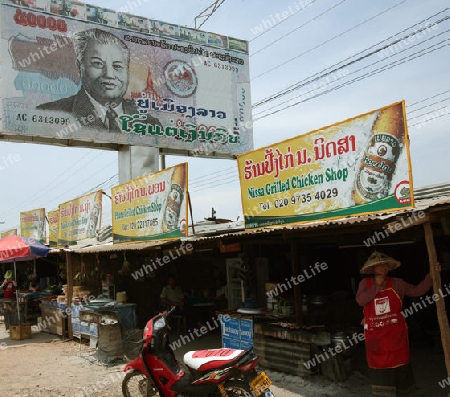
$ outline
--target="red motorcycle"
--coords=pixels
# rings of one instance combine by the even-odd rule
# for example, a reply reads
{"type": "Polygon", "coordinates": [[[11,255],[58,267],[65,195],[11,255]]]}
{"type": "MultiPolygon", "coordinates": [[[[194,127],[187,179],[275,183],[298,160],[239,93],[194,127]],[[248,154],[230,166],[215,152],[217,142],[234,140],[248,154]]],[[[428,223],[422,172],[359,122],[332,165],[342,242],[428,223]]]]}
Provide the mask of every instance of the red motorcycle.
{"type": "Polygon", "coordinates": [[[151,318],[144,329],[143,339],[137,343],[143,343],[138,357],[127,364],[124,370],[127,373],[122,383],[123,397],[136,397],[140,396],[151,397],[170,397],[174,396],[183,397],[224,397],[228,396],[267,397],[274,397],[269,388],[272,382],[264,372],[258,374],[255,369],[258,359],[251,348],[247,350],[238,350],[225,348],[208,350],[190,351],[184,355],[184,365],[178,362],[169,344],[169,331],[168,318],[175,308],[170,309],[151,318]]]}

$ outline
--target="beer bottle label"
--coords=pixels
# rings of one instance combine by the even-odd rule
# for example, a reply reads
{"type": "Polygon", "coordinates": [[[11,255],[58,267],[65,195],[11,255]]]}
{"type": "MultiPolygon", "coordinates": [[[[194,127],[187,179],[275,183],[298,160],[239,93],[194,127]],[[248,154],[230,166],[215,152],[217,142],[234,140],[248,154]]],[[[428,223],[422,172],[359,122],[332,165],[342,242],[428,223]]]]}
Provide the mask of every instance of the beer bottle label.
{"type": "Polygon", "coordinates": [[[91,212],[90,217],[88,224],[88,230],[87,237],[92,238],[96,237],[96,233],[100,214],[100,208],[98,204],[95,204],[91,212]]]}
{"type": "Polygon", "coordinates": [[[183,199],[184,193],[182,188],[177,184],[172,184],[170,193],[169,193],[163,221],[165,226],[166,226],[167,230],[173,230],[177,228],[178,221],[180,213],[181,205],[183,199]]]}
{"type": "Polygon", "coordinates": [[[364,155],[356,182],[356,188],[361,197],[368,201],[380,199],[388,195],[389,190],[392,177],[396,167],[396,163],[400,153],[401,147],[400,141],[390,133],[380,132],[373,135],[369,146],[364,155]]]}

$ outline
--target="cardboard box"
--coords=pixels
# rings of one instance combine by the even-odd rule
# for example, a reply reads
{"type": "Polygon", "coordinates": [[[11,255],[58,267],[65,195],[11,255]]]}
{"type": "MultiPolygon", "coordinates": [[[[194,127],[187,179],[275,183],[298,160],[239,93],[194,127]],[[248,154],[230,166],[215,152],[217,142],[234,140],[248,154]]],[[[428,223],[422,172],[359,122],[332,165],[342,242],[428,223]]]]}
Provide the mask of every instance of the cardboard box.
{"type": "Polygon", "coordinates": [[[14,325],[10,325],[10,339],[17,340],[30,339],[31,337],[31,324],[29,323],[23,323],[25,324],[14,325]]]}

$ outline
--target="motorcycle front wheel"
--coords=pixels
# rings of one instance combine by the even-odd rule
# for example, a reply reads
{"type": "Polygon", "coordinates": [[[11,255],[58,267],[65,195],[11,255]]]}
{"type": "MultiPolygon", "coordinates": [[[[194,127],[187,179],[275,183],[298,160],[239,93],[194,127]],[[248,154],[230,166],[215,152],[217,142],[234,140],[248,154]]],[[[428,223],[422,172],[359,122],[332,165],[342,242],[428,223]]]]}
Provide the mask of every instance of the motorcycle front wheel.
{"type": "Polygon", "coordinates": [[[124,397],[158,397],[160,396],[159,392],[154,383],[152,379],[147,378],[141,371],[137,370],[133,370],[128,372],[123,380],[122,385],[122,392],[124,397]]]}
{"type": "MultiPolygon", "coordinates": [[[[234,380],[227,382],[224,385],[226,391],[229,397],[254,397],[255,395],[252,391],[252,390],[248,383],[244,381],[234,380]]],[[[220,392],[218,395],[220,396],[220,392]]]]}

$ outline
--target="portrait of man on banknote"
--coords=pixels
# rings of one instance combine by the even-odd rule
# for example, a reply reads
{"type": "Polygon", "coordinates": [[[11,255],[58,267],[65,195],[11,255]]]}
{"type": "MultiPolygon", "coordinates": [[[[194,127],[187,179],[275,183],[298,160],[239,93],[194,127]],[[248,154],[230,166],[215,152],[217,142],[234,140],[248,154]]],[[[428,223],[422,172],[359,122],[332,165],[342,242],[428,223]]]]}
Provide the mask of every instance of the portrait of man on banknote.
{"type": "MultiPolygon", "coordinates": [[[[122,114],[134,115],[139,113],[134,100],[124,98],[129,82],[129,71],[130,51],[126,44],[119,38],[111,33],[100,29],[95,28],[76,33],[74,39],[74,48],[76,55],[77,65],[80,72],[82,85],[78,93],[69,97],[38,105],[35,109],[51,111],[66,112],[71,114],[83,123],[87,127],[115,132],[120,132],[120,121],[118,116],[122,114]]],[[[148,114],[146,122],[155,125],[160,125],[160,121],[148,114]]]]}

